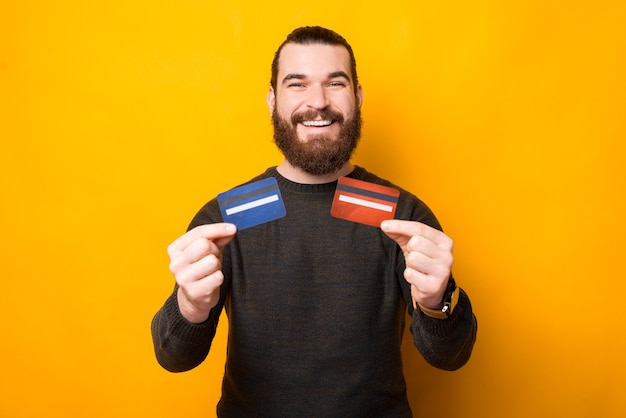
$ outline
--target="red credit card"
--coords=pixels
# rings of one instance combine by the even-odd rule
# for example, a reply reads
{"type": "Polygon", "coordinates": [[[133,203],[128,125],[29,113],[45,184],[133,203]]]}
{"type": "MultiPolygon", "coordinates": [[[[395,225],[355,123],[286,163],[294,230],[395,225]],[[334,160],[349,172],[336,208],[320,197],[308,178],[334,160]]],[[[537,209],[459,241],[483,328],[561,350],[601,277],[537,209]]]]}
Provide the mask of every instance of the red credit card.
{"type": "Polygon", "coordinates": [[[368,225],[379,227],[382,221],[394,218],[395,213],[400,192],[398,189],[356,179],[345,177],[341,177],[338,181],[338,183],[330,213],[334,217],[368,225]]]}

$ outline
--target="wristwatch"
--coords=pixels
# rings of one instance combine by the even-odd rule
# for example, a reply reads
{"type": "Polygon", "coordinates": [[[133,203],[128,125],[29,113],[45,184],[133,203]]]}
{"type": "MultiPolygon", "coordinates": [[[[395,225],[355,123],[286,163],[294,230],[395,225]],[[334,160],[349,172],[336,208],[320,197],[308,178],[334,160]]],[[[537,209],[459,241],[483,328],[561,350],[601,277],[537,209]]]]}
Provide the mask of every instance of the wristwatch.
{"type": "Polygon", "coordinates": [[[459,292],[455,282],[454,278],[450,277],[445,293],[444,292],[443,306],[441,311],[448,317],[451,315],[458,301],[459,292]]]}
{"type": "Polygon", "coordinates": [[[456,285],[454,278],[450,277],[444,294],[443,301],[443,305],[440,310],[434,309],[426,308],[420,305],[418,305],[421,311],[428,316],[439,319],[445,319],[449,317],[452,313],[458,302],[459,294],[459,289],[456,285]]]}

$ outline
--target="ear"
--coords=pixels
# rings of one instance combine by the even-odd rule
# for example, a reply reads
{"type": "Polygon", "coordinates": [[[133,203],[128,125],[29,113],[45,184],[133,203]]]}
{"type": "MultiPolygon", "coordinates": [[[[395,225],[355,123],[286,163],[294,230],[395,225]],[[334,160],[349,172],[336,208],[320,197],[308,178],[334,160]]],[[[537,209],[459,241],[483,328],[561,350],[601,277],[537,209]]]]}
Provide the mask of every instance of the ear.
{"type": "Polygon", "coordinates": [[[362,105],[364,98],[363,89],[361,84],[358,84],[357,87],[356,95],[357,105],[360,108],[362,105]]]}
{"type": "Polygon", "coordinates": [[[270,85],[270,87],[267,94],[266,101],[270,112],[270,116],[273,112],[275,107],[276,98],[274,90],[270,85]]]}

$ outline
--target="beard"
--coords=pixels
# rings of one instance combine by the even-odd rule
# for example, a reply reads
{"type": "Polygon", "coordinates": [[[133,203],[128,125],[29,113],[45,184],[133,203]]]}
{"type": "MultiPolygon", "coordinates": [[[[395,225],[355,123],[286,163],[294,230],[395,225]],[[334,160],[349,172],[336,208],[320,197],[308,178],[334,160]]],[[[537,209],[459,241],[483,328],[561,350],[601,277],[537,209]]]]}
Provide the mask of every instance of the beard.
{"type": "Polygon", "coordinates": [[[293,166],[313,175],[324,175],[336,172],[342,168],[351,158],[357,146],[361,133],[362,120],[360,110],[357,106],[353,113],[345,121],[342,114],[328,109],[293,114],[290,121],[279,116],[275,107],[272,113],[272,119],[274,130],[274,141],[288,162],[293,166]],[[306,138],[306,142],[299,140],[297,132],[297,124],[305,120],[315,120],[319,117],[323,120],[332,120],[341,125],[337,138],[333,138],[323,135],[314,135],[306,138]]]}

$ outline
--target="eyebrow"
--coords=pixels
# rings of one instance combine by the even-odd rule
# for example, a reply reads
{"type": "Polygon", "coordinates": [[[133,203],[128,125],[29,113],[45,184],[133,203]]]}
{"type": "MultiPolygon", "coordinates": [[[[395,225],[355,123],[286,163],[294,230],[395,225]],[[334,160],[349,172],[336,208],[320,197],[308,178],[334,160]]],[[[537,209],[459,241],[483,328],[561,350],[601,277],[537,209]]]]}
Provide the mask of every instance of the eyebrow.
{"type": "MultiPolygon", "coordinates": [[[[304,74],[297,73],[293,73],[285,76],[282,81],[283,86],[287,82],[291,80],[302,80],[308,77],[304,74]]],[[[350,83],[350,78],[346,72],[342,71],[336,71],[328,74],[329,79],[339,78],[343,78],[350,83]]]]}

